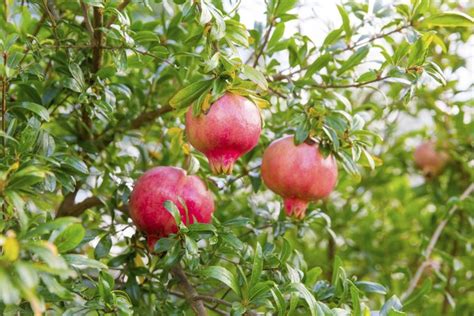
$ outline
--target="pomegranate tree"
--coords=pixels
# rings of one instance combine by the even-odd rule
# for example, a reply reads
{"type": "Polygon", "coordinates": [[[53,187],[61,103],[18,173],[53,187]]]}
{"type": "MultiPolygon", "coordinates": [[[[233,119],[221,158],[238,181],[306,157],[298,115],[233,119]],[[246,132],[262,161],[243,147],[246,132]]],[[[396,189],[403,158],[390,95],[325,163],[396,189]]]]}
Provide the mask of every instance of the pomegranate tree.
{"type": "Polygon", "coordinates": [[[199,151],[205,154],[209,162],[211,170],[214,174],[230,174],[236,160],[256,146],[262,129],[262,121],[258,107],[248,99],[242,96],[230,93],[226,94],[213,103],[207,113],[198,116],[194,116],[191,109],[187,112],[186,119],[186,132],[189,142],[199,151]]]}
{"type": "Polygon", "coordinates": [[[286,214],[298,218],[303,218],[309,202],[327,197],[333,190],[335,186],[338,172],[336,162],[332,155],[324,158],[319,149],[318,144],[306,142],[299,145],[295,145],[293,136],[286,136],[271,143],[264,153],[262,163],[261,172],[263,180],[267,187],[276,193],[282,196],[284,200],[284,206],[286,214]]]}
{"type": "Polygon", "coordinates": [[[148,245],[152,248],[158,239],[177,232],[177,225],[172,215],[168,212],[164,206],[164,202],[168,200],[173,202],[179,210],[183,223],[190,224],[194,222],[209,223],[214,209],[214,202],[212,194],[208,189],[205,183],[197,176],[188,176],[184,170],[174,167],[156,167],[144,173],[136,182],[130,198],[129,209],[131,217],[138,229],[145,233],[147,236],[148,245]],[[182,205],[182,200],[185,205],[182,205]]]}
{"type": "Polygon", "coordinates": [[[441,172],[448,160],[448,155],[445,151],[437,150],[435,142],[430,140],[421,144],[415,149],[414,156],[414,160],[416,165],[421,169],[425,176],[429,178],[437,175],[441,172]]]}

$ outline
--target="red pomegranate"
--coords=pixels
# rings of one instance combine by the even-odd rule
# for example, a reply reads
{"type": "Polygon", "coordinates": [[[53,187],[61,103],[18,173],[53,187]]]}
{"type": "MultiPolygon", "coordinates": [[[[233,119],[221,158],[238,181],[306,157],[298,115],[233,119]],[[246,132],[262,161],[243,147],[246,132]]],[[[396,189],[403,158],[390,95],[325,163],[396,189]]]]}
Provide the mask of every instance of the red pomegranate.
{"type": "Polygon", "coordinates": [[[238,158],[255,147],[258,142],[262,127],[262,122],[259,110],[257,106],[245,97],[230,93],[227,93],[212,104],[208,113],[194,116],[191,109],[187,112],[186,119],[186,132],[189,142],[199,151],[205,154],[209,160],[211,171],[215,174],[231,174],[234,163],[238,158]]]}
{"type": "Polygon", "coordinates": [[[182,218],[183,223],[188,224],[195,222],[208,223],[211,221],[211,216],[214,211],[214,203],[212,194],[207,188],[205,184],[199,177],[186,175],[185,171],[179,168],[173,167],[156,167],[144,173],[136,182],[130,198],[129,211],[132,219],[137,227],[146,234],[149,247],[152,248],[157,240],[170,234],[177,232],[177,226],[175,221],[171,214],[166,210],[163,204],[168,200],[172,201],[178,208],[182,218]],[[180,201],[180,198],[185,203],[188,214],[180,201]]]}
{"type": "Polygon", "coordinates": [[[336,162],[333,156],[323,157],[316,143],[309,144],[305,142],[299,145],[295,145],[293,136],[286,136],[271,143],[264,153],[262,162],[261,171],[263,180],[267,187],[283,197],[286,214],[298,218],[303,218],[309,202],[327,197],[333,190],[335,186],[338,174],[336,162]]]}
{"type": "Polygon", "coordinates": [[[429,178],[438,175],[442,170],[447,162],[449,157],[447,153],[443,151],[437,150],[435,142],[430,140],[419,145],[415,150],[414,155],[414,159],[415,163],[422,171],[427,178],[429,178]]]}

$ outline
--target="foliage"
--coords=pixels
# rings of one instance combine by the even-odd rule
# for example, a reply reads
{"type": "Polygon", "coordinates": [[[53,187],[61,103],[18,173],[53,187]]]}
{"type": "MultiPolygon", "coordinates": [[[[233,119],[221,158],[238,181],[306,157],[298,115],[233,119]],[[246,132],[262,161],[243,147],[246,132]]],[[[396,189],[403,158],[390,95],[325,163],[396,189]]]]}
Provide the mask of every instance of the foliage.
{"type": "Polygon", "coordinates": [[[0,310],[3,314],[96,315],[174,315],[191,313],[200,300],[211,314],[253,315],[258,312],[282,315],[365,315],[378,310],[380,315],[403,315],[407,313],[464,315],[473,310],[471,248],[474,201],[465,190],[474,180],[472,101],[466,93],[469,87],[458,78],[467,65],[462,50],[472,40],[473,6],[459,7],[457,1],[414,0],[385,6],[382,1],[346,1],[337,7],[342,23],[329,31],[320,44],[302,33],[288,31],[299,20],[297,0],[266,0],[266,22],[249,29],[240,21],[240,2],[201,0],[122,1],[107,0],[5,1],[0,8],[0,67],[2,110],[0,177],[0,310]],[[144,236],[134,230],[126,208],[133,181],[149,168],[159,165],[180,166],[206,180],[216,197],[217,209],[212,224],[181,225],[178,234],[159,240],[152,254],[146,247],[144,236]],[[289,219],[280,210],[281,200],[263,187],[258,171],[262,153],[271,141],[285,134],[294,134],[298,143],[310,137],[318,141],[325,154],[335,154],[341,170],[337,188],[329,199],[312,204],[312,211],[301,221],[289,219]],[[239,160],[232,177],[212,177],[205,158],[187,144],[184,133],[184,114],[190,106],[196,115],[206,111],[226,90],[246,96],[260,107],[266,124],[258,146],[239,160]],[[442,175],[434,179],[422,179],[411,158],[413,145],[432,136],[450,154],[450,162],[442,175]],[[432,255],[424,252],[438,222],[450,219],[432,255]],[[200,296],[190,298],[182,283],[187,282],[200,296]],[[419,120],[429,121],[429,127],[408,126],[419,120]],[[422,265],[420,280],[413,275],[422,265]],[[413,291],[406,291],[415,279],[413,291]]]}

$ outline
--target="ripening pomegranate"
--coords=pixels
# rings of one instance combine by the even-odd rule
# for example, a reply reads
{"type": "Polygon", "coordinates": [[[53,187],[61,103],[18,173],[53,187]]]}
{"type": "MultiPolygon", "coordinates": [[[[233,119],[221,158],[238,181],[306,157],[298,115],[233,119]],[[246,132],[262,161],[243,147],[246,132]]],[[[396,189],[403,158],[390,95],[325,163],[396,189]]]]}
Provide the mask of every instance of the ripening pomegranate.
{"type": "Polygon", "coordinates": [[[211,220],[211,216],[214,211],[214,202],[212,194],[207,188],[205,184],[199,177],[186,175],[185,171],[179,168],[173,167],[156,167],[144,173],[136,182],[130,198],[129,209],[130,215],[136,226],[147,235],[147,241],[150,248],[152,249],[156,241],[161,238],[177,232],[177,226],[173,217],[166,209],[163,205],[165,201],[170,200],[178,207],[183,223],[190,224],[194,222],[209,223],[211,220]],[[185,208],[180,201],[180,198],[185,203],[187,210],[187,215],[185,208]]]}
{"type": "Polygon", "coordinates": [[[267,187],[276,193],[282,196],[284,200],[284,206],[286,214],[298,218],[303,218],[309,202],[327,197],[333,190],[335,186],[338,174],[336,162],[332,155],[325,158],[322,156],[316,143],[303,143],[299,145],[295,145],[293,136],[286,136],[271,143],[264,153],[262,162],[261,171],[263,180],[267,187]]]}
{"type": "Polygon", "coordinates": [[[427,141],[418,146],[415,150],[414,155],[414,159],[415,163],[422,171],[427,178],[430,178],[437,175],[441,172],[448,160],[448,155],[445,151],[441,151],[437,150],[435,142],[431,141],[427,141]]]}
{"type": "Polygon", "coordinates": [[[189,109],[186,116],[186,132],[189,142],[199,151],[205,154],[210,164],[211,171],[215,174],[230,174],[236,160],[256,146],[262,129],[262,122],[259,110],[257,106],[245,97],[230,93],[226,94],[213,103],[206,114],[202,114],[196,117],[192,113],[192,109],[189,109]]]}

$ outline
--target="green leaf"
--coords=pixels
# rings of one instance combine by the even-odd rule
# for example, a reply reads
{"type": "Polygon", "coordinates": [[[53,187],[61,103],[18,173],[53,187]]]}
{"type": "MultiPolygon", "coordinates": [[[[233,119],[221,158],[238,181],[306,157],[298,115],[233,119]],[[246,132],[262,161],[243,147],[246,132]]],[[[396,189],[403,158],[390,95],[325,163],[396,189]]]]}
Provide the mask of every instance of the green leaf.
{"type": "Polygon", "coordinates": [[[426,28],[430,28],[435,26],[448,27],[470,27],[474,26],[474,18],[464,13],[460,12],[445,12],[440,14],[429,17],[422,20],[417,26],[426,28]]]}
{"type": "Polygon", "coordinates": [[[199,21],[201,25],[204,25],[210,22],[212,18],[212,15],[207,3],[203,1],[201,3],[201,14],[200,19],[199,21]]]}
{"type": "Polygon", "coordinates": [[[82,241],[85,235],[85,230],[81,224],[73,224],[69,226],[58,235],[54,242],[59,252],[63,253],[73,249],[82,241]]]}
{"type": "Polygon", "coordinates": [[[185,236],[185,247],[187,251],[188,254],[193,255],[197,255],[198,253],[198,246],[196,242],[197,241],[195,241],[186,235],[185,236]]]}
{"type": "Polygon", "coordinates": [[[324,315],[324,313],[318,305],[314,297],[304,285],[300,283],[292,283],[289,288],[299,294],[301,298],[303,298],[306,302],[309,308],[310,312],[312,316],[320,315],[324,315]]]}
{"type": "Polygon", "coordinates": [[[94,252],[94,256],[96,259],[100,259],[106,257],[109,253],[112,246],[112,241],[110,236],[111,235],[107,233],[101,238],[95,248],[94,252]]]}
{"type": "Polygon", "coordinates": [[[404,300],[404,304],[403,305],[405,309],[409,307],[411,305],[415,303],[420,301],[423,297],[431,291],[432,287],[432,283],[431,279],[427,278],[423,283],[421,287],[404,300]]]}
{"type": "Polygon", "coordinates": [[[377,72],[371,70],[371,71],[366,72],[357,78],[356,82],[366,82],[376,80],[378,75],[377,72]]]}
{"type": "Polygon", "coordinates": [[[177,240],[176,239],[166,238],[161,238],[156,242],[154,246],[154,250],[157,252],[163,252],[167,251],[173,247],[177,242],[177,240]]]}
{"type": "Polygon", "coordinates": [[[217,231],[216,227],[214,225],[205,223],[194,223],[190,225],[189,224],[188,228],[190,232],[211,232],[216,233],[217,231]]]}
{"type": "Polygon", "coordinates": [[[285,312],[287,308],[286,305],[286,301],[278,287],[275,286],[271,291],[273,297],[277,308],[276,309],[278,312],[278,316],[282,316],[285,315],[285,312]]]}
{"type": "Polygon", "coordinates": [[[160,39],[157,33],[151,31],[143,30],[145,31],[140,31],[136,33],[133,37],[136,42],[141,43],[160,43],[160,39]]]}
{"type": "Polygon", "coordinates": [[[360,48],[344,62],[338,70],[337,73],[339,75],[353,68],[359,64],[366,57],[369,52],[369,46],[365,46],[360,48]]]}
{"type": "Polygon", "coordinates": [[[278,44],[280,40],[283,36],[285,31],[285,24],[283,23],[279,23],[275,28],[269,41],[268,40],[267,48],[270,52],[274,46],[275,47],[278,44]]]}
{"type": "Polygon", "coordinates": [[[398,46],[398,47],[395,52],[392,59],[394,65],[399,65],[401,61],[408,53],[410,49],[410,46],[408,42],[404,41],[398,46]]]}
{"type": "Polygon", "coordinates": [[[402,305],[398,297],[394,295],[389,300],[385,302],[380,311],[380,316],[388,316],[390,312],[392,309],[398,311],[399,311],[402,309],[402,305]]]}
{"type": "Polygon", "coordinates": [[[211,58],[204,63],[203,71],[206,73],[210,72],[217,68],[219,64],[219,60],[220,54],[219,52],[216,52],[211,58]]]}
{"type": "Polygon", "coordinates": [[[18,103],[8,108],[8,110],[14,110],[18,109],[25,110],[29,111],[37,115],[42,119],[48,122],[50,118],[49,113],[47,109],[41,105],[31,102],[22,102],[18,104],[18,103]]]}
{"type": "Polygon", "coordinates": [[[173,96],[169,102],[172,107],[178,109],[184,108],[189,106],[211,87],[212,83],[212,80],[201,80],[203,81],[198,81],[191,84],[180,90],[173,96]]]}
{"type": "Polygon", "coordinates": [[[345,34],[346,40],[349,40],[352,34],[352,28],[351,30],[350,20],[348,15],[344,8],[340,5],[337,5],[337,8],[341,16],[343,25],[342,26],[344,30],[345,34]]]}
{"type": "Polygon", "coordinates": [[[309,78],[324,67],[328,65],[329,61],[332,59],[332,55],[328,54],[325,54],[320,56],[309,66],[307,72],[306,70],[305,77],[309,78]]]}
{"type": "Polygon", "coordinates": [[[268,89],[268,85],[267,81],[262,73],[256,69],[248,65],[244,64],[242,66],[242,71],[243,75],[256,84],[263,90],[267,90],[268,89]]]}
{"type": "Polygon", "coordinates": [[[338,136],[334,129],[329,126],[325,125],[322,128],[322,129],[331,142],[334,151],[338,151],[340,145],[338,136]]]}
{"type": "Polygon", "coordinates": [[[251,302],[257,301],[261,299],[269,294],[274,283],[273,281],[266,281],[264,282],[259,282],[250,288],[249,294],[249,298],[251,302]]]}
{"type": "Polygon", "coordinates": [[[305,119],[304,120],[299,123],[301,124],[298,124],[295,134],[295,144],[298,145],[302,143],[307,139],[309,135],[310,129],[309,121],[305,119]]]}
{"type": "Polygon", "coordinates": [[[260,245],[257,241],[257,244],[255,250],[254,259],[252,269],[251,276],[249,284],[251,289],[258,282],[261,276],[263,268],[263,263],[262,250],[260,245]]]}
{"type": "Polygon", "coordinates": [[[372,282],[366,281],[356,281],[355,284],[357,288],[366,293],[375,293],[383,295],[387,295],[387,289],[383,286],[380,284],[372,282]]]}
{"type": "Polygon", "coordinates": [[[26,232],[24,236],[25,239],[29,239],[33,237],[40,236],[44,234],[49,233],[54,230],[67,226],[68,226],[74,223],[79,223],[80,221],[78,218],[74,217],[61,217],[54,219],[55,220],[39,224],[37,227],[26,232]]]}
{"type": "Polygon", "coordinates": [[[64,156],[62,162],[65,167],[71,171],[76,172],[83,175],[88,175],[89,171],[87,166],[83,161],[78,158],[74,156],[64,156]]]}
{"type": "Polygon", "coordinates": [[[6,304],[19,304],[20,302],[20,294],[19,290],[15,287],[10,278],[8,273],[2,268],[0,268],[0,287],[3,291],[0,291],[0,301],[6,304]]]}
{"type": "Polygon", "coordinates": [[[322,268],[320,267],[315,267],[306,272],[305,277],[304,283],[307,287],[312,288],[316,282],[317,278],[322,274],[322,268]]]}
{"type": "Polygon", "coordinates": [[[83,73],[81,69],[78,64],[72,63],[69,65],[69,69],[71,73],[71,74],[78,84],[81,89],[81,90],[85,90],[85,84],[84,77],[83,73]]]}
{"type": "Polygon", "coordinates": [[[66,261],[67,262],[74,267],[81,269],[94,268],[100,270],[107,269],[107,266],[99,261],[92,259],[89,258],[83,255],[73,254],[68,254],[63,256],[66,261]]]}
{"type": "Polygon", "coordinates": [[[283,243],[281,252],[280,257],[281,266],[284,266],[286,262],[289,258],[290,257],[292,252],[292,248],[290,242],[285,238],[283,238],[283,243]]]}
{"type": "Polygon", "coordinates": [[[373,157],[365,148],[361,147],[362,152],[364,155],[366,159],[368,164],[372,171],[374,169],[376,164],[373,157]]]}
{"type": "Polygon", "coordinates": [[[428,65],[425,66],[425,69],[431,77],[444,86],[446,85],[446,79],[442,70],[435,62],[431,61],[430,61],[428,65]]]}
{"type": "Polygon", "coordinates": [[[361,308],[360,304],[359,291],[355,285],[350,281],[348,281],[350,285],[350,290],[352,305],[353,308],[352,315],[357,316],[362,316],[361,308]]]}
{"type": "Polygon", "coordinates": [[[356,181],[360,181],[361,178],[359,170],[357,165],[352,158],[352,157],[345,152],[341,151],[337,152],[337,155],[340,159],[344,168],[356,181]]]}
{"type": "Polygon", "coordinates": [[[276,9],[274,13],[275,16],[279,16],[286,13],[294,7],[298,1],[299,0],[285,0],[283,1],[276,1],[277,5],[276,9]]]}
{"type": "Polygon", "coordinates": [[[81,93],[83,91],[81,87],[77,81],[75,79],[71,78],[65,78],[63,81],[63,86],[75,92],[81,93]]]}
{"type": "Polygon", "coordinates": [[[236,295],[241,296],[241,291],[236,277],[230,271],[223,267],[217,266],[210,266],[202,270],[201,274],[205,277],[216,279],[226,285],[233,290],[236,295]]]}
{"type": "Polygon", "coordinates": [[[343,31],[343,30],[344,29],[340,28],[332,31],[327,35],[323,43],[323,46],[329,46],[335,42],[339,38],[343,31]]]}
{"type": "Polygon", "coordinates": [[[176,222],[176,226],[177,224],[178,228],[182,221],[181,219],[181,215],[178,208],[177,207],[172,201],[168,200],[164,202],[164,206],[167,211],[172,215],[176,222]]]}

